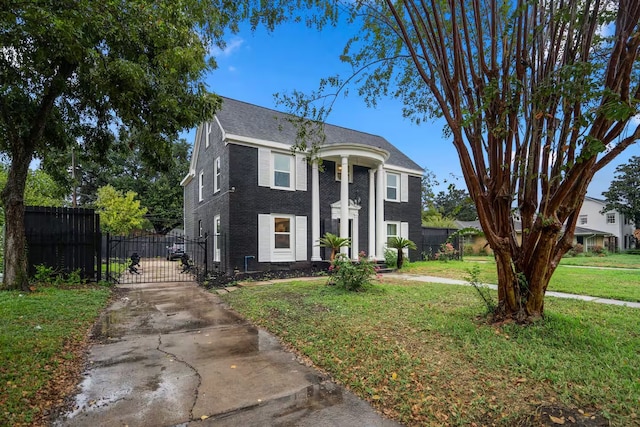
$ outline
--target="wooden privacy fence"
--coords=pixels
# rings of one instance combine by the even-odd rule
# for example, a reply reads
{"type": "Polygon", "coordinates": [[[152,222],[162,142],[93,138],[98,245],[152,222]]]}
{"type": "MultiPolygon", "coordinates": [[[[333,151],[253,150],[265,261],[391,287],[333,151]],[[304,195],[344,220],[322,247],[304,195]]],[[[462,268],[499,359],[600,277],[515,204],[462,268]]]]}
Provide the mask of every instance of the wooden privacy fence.
{"type": "Polygon", "coordinates": [[[53,207],[42,207],[26,206],[25,211],[25,231],[27,243],[27,254],[29,273],[30,277],[36,273],[36,266],[41,265],[55,268],[58,273],[68,274],[74,271],[79,271],[82,278],[91,281],[102,281],[101,268],[101,238],[99,216],[93,209],[53,207]]]}

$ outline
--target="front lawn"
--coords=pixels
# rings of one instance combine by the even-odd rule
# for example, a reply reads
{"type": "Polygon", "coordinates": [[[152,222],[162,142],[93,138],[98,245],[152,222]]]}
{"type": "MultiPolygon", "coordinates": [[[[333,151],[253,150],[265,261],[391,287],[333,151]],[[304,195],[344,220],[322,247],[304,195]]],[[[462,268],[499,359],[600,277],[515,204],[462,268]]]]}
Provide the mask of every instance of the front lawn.
{"type": "MultiPolygon", "coordinates": [[[[553,291],[615,299],[634,302],[640,302],[640,269],[605,269],[583,268],[568,266],[561,264],[552,277],[548,290],[553,291]]],[[[426,275],[466,280],[472,266],[478,265],[480,273],[479,278],[484,283],[497,284],[496,266],[494,261],[483,260],[482,262],[470,261],[466,259],[462,261],[422,261],[408,264],[399,273],[426,275]]]]}
{"type": "Polygon", "coordinates": [[[77,289],[65,289],[46,287],[29,294],[13,291],[0,291],[0,426],[46,425],[45,412],[61,404],[65,394],[70,392],[77,383],[77,377],[82,370],[83,351],[88,329],[94,322],[100,311],[105,305],[110,294],[109,289],[88,287],[77,289]]]}
{"type": "Polygon", "coordinates": [[[383,413],[409,426],[472,425],[515,425],[531,416],[540,406],[570,408],[580,417],[594,413],[609,418],[614,426],[639,425],[640,383],[640,333],[640,310],[569,300],[547,298],[545,322],[527,327],[511,325],[489,326],[477,316],[485,310],[472,288],[446,285],[390,282],[375,285],[364,293],[348,293],[320,282],[295,282],[244,288],[223,297],[234,308],[257,324],[275,333],[339,382],[370,402],[383,413]]]}

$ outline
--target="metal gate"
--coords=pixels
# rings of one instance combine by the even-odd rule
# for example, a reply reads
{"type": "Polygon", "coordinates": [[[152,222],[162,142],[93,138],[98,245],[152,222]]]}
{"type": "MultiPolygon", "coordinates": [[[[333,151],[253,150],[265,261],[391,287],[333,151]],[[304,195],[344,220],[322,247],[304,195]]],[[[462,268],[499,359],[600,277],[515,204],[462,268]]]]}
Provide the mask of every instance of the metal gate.
{"type": "Polygon", "coordinates": [[[197,281],[202,282],[206,276],[208,271],[207,258],[207,237],[196,239],[189,239],[182,235],[141,235],[119,236],[107,234],[104,253],[106,254],[105,279],[114,283],[144,283],[197,281]]]}

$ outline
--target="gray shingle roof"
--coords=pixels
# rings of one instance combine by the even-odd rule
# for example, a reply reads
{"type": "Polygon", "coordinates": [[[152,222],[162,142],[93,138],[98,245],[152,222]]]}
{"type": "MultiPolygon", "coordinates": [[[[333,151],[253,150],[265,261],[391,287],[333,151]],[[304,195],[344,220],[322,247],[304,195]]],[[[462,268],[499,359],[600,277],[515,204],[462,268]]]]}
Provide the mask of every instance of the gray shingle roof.
{"type": "MultiPolygon", "coordinates": [[[[286,119],[290,115],[270,109],[229,98],[223,97],[223,105],[216,115],[226,133],[242,136],[283,143],[291,145],[295,142],[296,132],[294,125],[286,119]]],[[[337,126],[325,124],[326,145],[342,143],[351,143],[362,144],[380,148],[389,152],[390,156],[386,163],[394,166],[421,171],[422,168],[385,139],[379,136],[337,126]]]]}

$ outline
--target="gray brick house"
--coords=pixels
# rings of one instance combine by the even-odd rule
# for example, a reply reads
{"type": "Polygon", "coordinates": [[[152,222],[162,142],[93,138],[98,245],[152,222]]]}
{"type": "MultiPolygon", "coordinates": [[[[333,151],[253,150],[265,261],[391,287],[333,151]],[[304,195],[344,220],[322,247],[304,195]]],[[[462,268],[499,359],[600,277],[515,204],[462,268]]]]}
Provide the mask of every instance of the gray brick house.
{"type": "MultiPolygon", "coordinates": [[[[382,137],[327,124],[324,131],[326,138],[315,157],[323,160],[320,168],[316,160],[307,161],[305,153],[292,154],[291,147],[297,132],[284,113],[224,97],[223,104],[213,120],[198,126],[188,175],[181,182],[184,189],[184,229],[187,237],[208,236],[209,265],[222,272],[307,268],[329,258],[330,250],[317,246],[319,238],[326,232],[352,237],[352,247],[344,250],[355,259],[361,250],[375,259],[383,259],[386,242],[390,236],[402,236],[419,243],[421,238],[421,168],[382,137]]],[[[409,253],[413,260],[418,253],[409,253]]]]}

